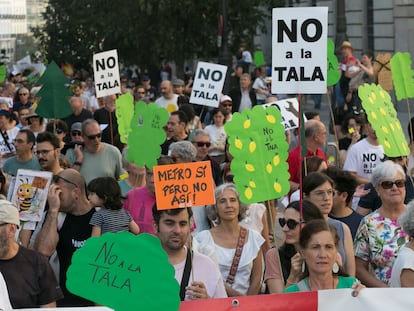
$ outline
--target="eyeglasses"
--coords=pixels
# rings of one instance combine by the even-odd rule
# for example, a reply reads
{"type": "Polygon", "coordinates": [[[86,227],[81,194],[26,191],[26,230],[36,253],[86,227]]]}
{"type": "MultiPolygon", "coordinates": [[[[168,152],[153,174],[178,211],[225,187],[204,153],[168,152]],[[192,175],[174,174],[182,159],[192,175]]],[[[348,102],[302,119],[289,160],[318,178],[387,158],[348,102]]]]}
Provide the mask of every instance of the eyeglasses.
{"type": "Polygon", "coordinates": [[[291,230],[293,230],[300,224],[304,222],[297,222],[296,220],[292,219],[279,218],[278,220],[280,225],[282,228],[286,225],[291,230]]]}
{"type": "Polygon", "coordinates": [[[48,153],[52,151],[55,149],[52,149],[48,150],[36,150],[36,152],[37,156],[41,155],[43,156],[47,156],[45,155],[50,154],[48,153]]]}
{"type": "Polygon", "coordinates": [[[86,135],[86,136],[89,140],[93,140],[97,138],[100,139],[102,135],[101,133],[97,133],[99,134],[91,135],[86,135]]]}
{"type": "Polygon", "coordinates": [[[22,96],[26,96],[29,94],[27,93],[20,93],[17,95],[22,96]]]}
{"type": "Polygon", "coordinates": [[[401,179],[393,181],[384,181],[380,183],[381,187],[384,189],[390,189],[392,188],[394,184],[399,188],[401,188],[405,187],[405,180],[401,179]]]}
{"type": "Polygon", "coordinates": [[[192,143],[197,145],[195,146],[201,147],[206,146],[208,149],[211,145],[211,143],[209,142],[194,142],[192,143]]]}
{"type": "Polygon", "coordinates": [[[81,136],[81,132],[79,131],[72,131],[71,134],[73,136],[81,136]]]}
{"type": "Polygon", "coordinates": [[[62,134],[63,132],[63,130],[61,129],[56,129],[55,132],[57,134],[62,134]]]}
{"type": "Polygon", "coordinates": [[[79,188],[79,186],[75,183],[59,175],[53,175],[52,181],[55,183],[57,183],[60,181],[58,180],[63,180],[63,181],[76,187],[77,188],[79,188]]]}
{"type": "Polygon", "coordinates": [[[14,139],[14,142],[17,143],[22,144],[26,142],[22,139],[14,139]]]}
{"type": "Polygon", "coordinates": [[[336,194],[335,193],[333,189],[330,189],[326,190],[318,190],[310,193],[312,194],[318,198],[321,199],[325,197],[325,194],[328,197],[332,197],[336,194]]]}

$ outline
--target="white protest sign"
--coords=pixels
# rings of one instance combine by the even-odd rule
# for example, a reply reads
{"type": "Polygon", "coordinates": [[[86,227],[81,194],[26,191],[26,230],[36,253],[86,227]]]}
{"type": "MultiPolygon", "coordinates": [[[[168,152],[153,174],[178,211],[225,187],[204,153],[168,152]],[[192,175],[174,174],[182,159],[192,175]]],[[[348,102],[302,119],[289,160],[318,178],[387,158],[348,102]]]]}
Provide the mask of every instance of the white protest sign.
{"type": "Polygon", "coordinates": [[[227,66],[216,64],[209,63],[205,62],[198,62],[196,73],[193,85],[190,99],[190,103],[213,107],[218,107],[220,95],[221,95],[225,79],[226,78],[227,66]]]}
{"type": "Polygon", "coordinates": [[[299,127],[299,104],[297,100],[297,98],[288,98],[290,99],[281,100],[274,102],[269,103],[262,105],[265,109],[266,108],[270,106],[274,106],[280,110],[282,117],[282,124],[284,125],[285,129],[285,130],[297,128],[299,127]]]}
{"type": "Polygon", "coordinates": [[[93,62],[94,76],[96,88],[96,97],[98,98],[114,94],[121,93],[120,80],[118,60],[117,50],[113,50],[107,51],[99,53],[93,55],[93,62]]]}
{"type": "Polygon", "coordinates": [[[302,7],[300,8],[273,8],[272,32],[272,93],[285,94],[294,94],[298,93],[307,94],[326,94],[327,67],[327,27],[328,7],[302,7]]]}

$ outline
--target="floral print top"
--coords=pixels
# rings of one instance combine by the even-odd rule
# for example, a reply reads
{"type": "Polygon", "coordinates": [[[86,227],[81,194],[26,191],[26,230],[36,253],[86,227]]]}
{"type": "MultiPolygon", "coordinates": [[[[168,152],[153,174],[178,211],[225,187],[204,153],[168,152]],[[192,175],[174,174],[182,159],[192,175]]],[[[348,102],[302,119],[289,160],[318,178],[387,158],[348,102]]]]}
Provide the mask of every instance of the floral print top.
{"type": "Polygon", "coordinates": [[[391,276],[392,267],[395,260],[400,249],[410,239],[401,227],[397,220],[393,220],[382,216],[376,210],[362,219],[356,234],[354,242],[355,255],[365,261],[370,262],[370,271],[381,281],[388,284],[391,276]]]}

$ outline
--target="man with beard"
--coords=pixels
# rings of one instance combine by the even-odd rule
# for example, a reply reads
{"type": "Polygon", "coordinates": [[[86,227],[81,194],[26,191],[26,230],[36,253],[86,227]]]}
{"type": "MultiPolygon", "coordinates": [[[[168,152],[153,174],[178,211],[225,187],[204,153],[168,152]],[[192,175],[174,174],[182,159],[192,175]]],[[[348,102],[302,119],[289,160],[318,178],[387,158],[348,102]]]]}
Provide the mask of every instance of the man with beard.
{"type": "Polygon", "coordinates": [[[153,216],[153,226],[163,248],[167,254],[170,263],[174,266],[175,272],[175,277],[180,286],[180,297],[181,301],[214,298],[222,298],[227,297],[220,271],[215,263],[210,258],[195,251],[191,254],[191,250],[185,247],[190,235],[190,220],[192,216],[192,212],[191,208],[182,208],[162,210],[157,210],[155,203],[152,210],[153,216]],[[191,272],[196,280],[189,282],[191,272]]]}
{"type": "Polygon", "coordinates": [[[15,240],[16,231],[19,225],[19,214],[17,209],[11,202],[4,200],[0,200],[0,271],[3,275],[5,281],[9,292],[10,301],[13,309],[21,308],[56,307],[56,300],[61,299],[63,296],[55,277],[46,257],[34,251],[19,245],[15,240]]]}
{"type": "Polygon", "coordinates": [[[36,139],[37,144],[37,148],[36,152],[40,166],[41,166],[42,170],[51,172],[55,175],[63,170],[60,165],[59,161],[60,151],[60,146],[59,139],[50,132],[43,132],[39,133],[36,139]]]}

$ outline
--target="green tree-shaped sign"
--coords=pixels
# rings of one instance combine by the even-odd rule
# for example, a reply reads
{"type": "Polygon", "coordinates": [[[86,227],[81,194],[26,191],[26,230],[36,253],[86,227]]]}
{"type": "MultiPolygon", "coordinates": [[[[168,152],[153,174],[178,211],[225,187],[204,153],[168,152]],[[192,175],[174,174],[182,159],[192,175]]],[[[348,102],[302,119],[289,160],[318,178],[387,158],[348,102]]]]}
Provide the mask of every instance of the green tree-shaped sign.
{"type": "Polygon", "coordinates": [[[336,84],[339,80],[341,75],[340,71],[338,69],[338,60],[335,54],[335,46],[334,42],[330,39],[328,39],[327,42],[327,54],[328,58],[327,75],[327,86],[331,86],[336,84]]]}
{"type": "Polygon", "coordinates": [[[287,160],[288,152],[288,146],[285,135],[285,129],[281,122],[281,114],[279,110],[272,106],[265,109],[261,106],[256,106],[251,110],[245,110],[241,113],[235,113],[230,122],[226,123],[225,128],[230,146],[229,150],[234,158],[231,163],[231,169],[235,176],[234,180],[242,202],[247,203],[252,203],[279,198],[286,194],[289,190],[289,177],[287,160]]]}
{"type": "Polygon", "coordinates": [[[116,115],[118,127],[118,131],[120,135],[120,139],[122,143],[127,143],[127,139],[129,134],[131,130],[131,121],[134,115],[134,106],[133,97],[129,92],[120,96],[116,101],[116,115]]]}
{"type": "Polygon", "coordinates": [[[398,52],[392,57],[390,63],[391,63],[392,77],[395,89],[396,96],[398,100],[406,99],[414,97],[414,82],[413,75],[414,77],[414,72],[411,68],[412,63],[410,55],[408,52],[404,53],[398,52]]]}
{"type": "Polygon", "coordinates": [[[36,111],[37,114],[45,118],[64,118],[70,115],[72,112],[69,102],[69,98],[72,94],[66,86],[69,82],[68,78],[61,71],[53,60],[48,66],[46,70],[36,84],[42,86],[36,96],[41,98],[36,111]]]}

